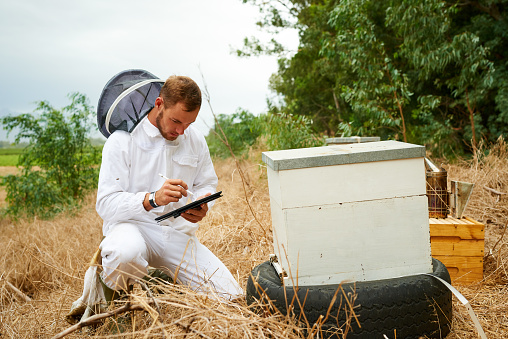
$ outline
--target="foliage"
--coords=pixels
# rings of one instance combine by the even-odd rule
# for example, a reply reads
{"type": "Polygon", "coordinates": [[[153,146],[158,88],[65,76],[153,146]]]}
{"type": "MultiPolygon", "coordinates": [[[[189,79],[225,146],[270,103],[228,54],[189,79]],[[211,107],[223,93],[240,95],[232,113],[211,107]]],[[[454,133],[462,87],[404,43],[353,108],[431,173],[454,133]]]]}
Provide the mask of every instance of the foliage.
{"type": "Polygon", "coordinates": [[[282,49],[264,48],[259,41],[251,40],[244,47],[242,55],[256,55],[264,53],[279,53],[279,71],[271,78],[271,87],[282,97],[279,109],[290,114],[312,117],[316,129],[329,133],[372,135],[425,144],[438,153],[461,153],[475,147],[482,138],[491,141],[508,132],[508,65],[506,52],[508,48],[508,0],[471,1],[417,0],[397,0],[383,1],[361,0],[243,0],[259,7],[264,18],[258,24],[274,34],[284,29],[297,29],[300,37],[299,49],[290,54],[282,49]]]}
{"type": "Polygon", "coordinates": [[[88,137],[92,124],[91,117],[95,115],[85,95],[74,93],[69,96],[71,104],[58,111],[45,101],[39,102],[34,114],[23,114],[16,116],[9,116],[1,119],[6,129],[10,132],[16,128],[20,131],[15,138],[16,143],[26,140],[30,143],[19,157],[18,165],[21,169],[21,175],[9,175],[3,178],[2,184],[6,186],[8,206],[6,212],[13,217],[17,217],[23,214],[49,217],[78,201],[86,191],[95,187],[97,183],[98,166],[100,155],[97,149],[90,146],[88,137]]]}
{"type": "Polygon", "coordinates": [[[324,141],[323,138],[316,136],[312,130],[312,120],[305,116],[280,113],[272,113],[267,116],[266,121],[266,131],[267,143],[269,150],[279,150],[300,148],[320,146],[324,145],[324,141]]]}
{"type": "MultiPolygon", "coordinates": [[[[351,77],[349,82],[342,85],[341,92],[344,99],[349,103],[354,115],[354,120],[347,122],[355,127],[355,132],[362,135],[379,133],[381,129],[393,130],[388,136],[397,138],[397,134],[402,134],[404,141],[407,141],[405,123],[402,108],[409,99],[412,93],[408,90],[407,76],[399,71],[390,57],[384,43],[377,40],[375,21],[365,14],[366,8],[370,6],[369,1],[344,1],[335,7],[329,21],[335,29],[337,33],[336,37],[327,40],[323,47],[322,53],[331,58],[337,57],[340,62],[344,64],[351,77]]],[[[345,129],[344,122],[339,127],[345,129]]]]}
{"type": "Polygon", "coordinates": [[[244,154],[249,147],[253,145],[257,138],[261,134],[262,126],[260,120],[260,118],[245,110],[238,109],[235,113],[230,115],[222,114],[217,116],[217,122],[213,130],[212,129],[206,138],[212,156],[226,158],[231,155],[220,130],[221,127],[227,138],[227,142],[236,156],[244,154]]]}
{"type": "Polygon", "coordinates": [[[312,120],[304,116],[298,116],[277,112],[256,116],[244,110],[237,110],[237,112],[231,115],[221,114],[217,116],[217,121],[216,125],[206,138],[211,155],[216,157],[227,158],[231,155],[228,144],[235,156],[245,155],[251,146],[261,137],[265,139],[269,150],[277,150],[320,146],[324,144],[323,138],[316,135],[312,127],[312,120]],[[220,130],[221,128],[227,138],[227,146],[220,130]]]}
{"type": "MultiPolygon", "coordinates": [[[[331,26],[327,22],[326,18],[334,5],[334,1],[325,1],[318,5],[316,1],[299,1],[285,0],[275,1],[253,0],[243,0],[257,6],[264,17],[257,25],[273,34],[285,29],[293,29],[299,31],[300,45],[297,52],[284,49],[282,44],[278,43],[279,49],[260,46],[261,42],[254,39],[249,40],[238,54],[242,56],[255,56],[264,53],[274,54],[278,55],[279,73],[271,75],[270,88],[281,95],[282,103],[277,110],[292,114],[308,116],[312,120],[315,129],[333,135],[337,129],[337,125],[346,118],[347,108],[345,103],[336,90],[337,74],[341,72],[341,66],[320,55],[321,42],[333,34],[331,26]]],[[[272,106],[277,106],[275,102],[271,102],[272,106]]],[[[269,41],[270,46],[275,44],[269,41]]]]}

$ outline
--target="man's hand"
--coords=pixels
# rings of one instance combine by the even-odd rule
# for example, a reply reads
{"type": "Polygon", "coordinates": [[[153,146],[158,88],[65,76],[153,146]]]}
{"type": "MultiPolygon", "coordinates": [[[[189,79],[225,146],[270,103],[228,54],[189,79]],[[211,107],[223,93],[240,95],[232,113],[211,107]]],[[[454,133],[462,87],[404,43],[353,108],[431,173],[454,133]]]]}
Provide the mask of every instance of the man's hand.
{"type": "Polygon", "coordinates": [[[155,201],[159,206],[166,205],[172,202],[178,202],[183,196],[187,197],[187,192],[188,186],[185,182],[180,179],[167,179],[164,183],[160,189],[156,191],[155,196],[155,201]]]}
{"type": "MultiPolygon", "coordinates": [[[[202,220],[206,215],[208,211],[208,208],[207,203],[203,203],[198,207],[200,208],[190,209],[180,215],[184,218],[184,219],[192,223],[196,223],[202,220]]],[[[207,193],[207,194],[202,196],[197,199],[198,200],[211,195],[211,193],[207,193]]]]}
{"type": "MultiPolygon", "coordinates": [[[[183,197],[187,197],[187,192],[188,186],[185,182],[180,179],[167,179],[164,183],[160,189],[155,192],[155,203],[160,206],[166,205],[172,202],[177,202],[183,197]]],[[[148,201],[149,193],[147,193],[143,202],[144,209],[148,211],[153,208],[148,201]]]]}

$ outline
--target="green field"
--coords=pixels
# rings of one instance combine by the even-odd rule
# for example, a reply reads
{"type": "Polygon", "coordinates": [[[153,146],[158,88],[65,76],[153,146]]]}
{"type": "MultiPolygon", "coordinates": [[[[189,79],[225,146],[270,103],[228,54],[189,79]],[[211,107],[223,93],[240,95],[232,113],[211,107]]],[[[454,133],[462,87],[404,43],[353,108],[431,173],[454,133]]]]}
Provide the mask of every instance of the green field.
{"type": "Polygon", "coordinates": [[[24,149],[22,148],[0,148],[0,155],[18,155],[22,153],[24,149]]]}
{"type": "Polygon", "coordinates": [[[16,166],[18,161],[18,156],[20,155],[16,154],[6,155],[2,154],[1,156],[0,154],[0,166],[16,166]]]}
{"type": "MultiPolygon", "coordinates": [[[[19,155],[23,153],[24,148],[0,148],[0,166],[16,166],[17,164],[19,155]]],[[[98,146],[94,146],[101,154],[103,146],[104,145],[96,145],[98,146]]]]}
{"type": "Polygon", "coordinates": [[[19,155],[23,152],[23,148],[0,148],[0,166],[16,166],[17,164],[19,155]]]}

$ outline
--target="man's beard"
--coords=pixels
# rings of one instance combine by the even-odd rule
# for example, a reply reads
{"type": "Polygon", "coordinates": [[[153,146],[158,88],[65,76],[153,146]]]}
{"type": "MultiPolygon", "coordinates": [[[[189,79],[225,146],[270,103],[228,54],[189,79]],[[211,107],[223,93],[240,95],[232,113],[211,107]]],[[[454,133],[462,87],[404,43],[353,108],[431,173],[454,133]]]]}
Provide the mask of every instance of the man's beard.
{"type": "Polygon", "coordinates": [[[156,126],[163,137],[168,140],[173,141],[177,139],[177,137],[175,137],[169,134],[164,132],[161,125],[162,116],[162,112],[161,112],[157,115],[156,120],[156,126]]]}

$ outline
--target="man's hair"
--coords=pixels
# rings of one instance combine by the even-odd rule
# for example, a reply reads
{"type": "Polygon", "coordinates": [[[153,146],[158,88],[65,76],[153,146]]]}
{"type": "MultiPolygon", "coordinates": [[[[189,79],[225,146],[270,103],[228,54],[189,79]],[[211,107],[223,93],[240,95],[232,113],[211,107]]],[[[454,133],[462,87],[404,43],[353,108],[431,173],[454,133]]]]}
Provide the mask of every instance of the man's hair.
{"type": "Polygon", "coordinates": [[[200,108],[202,102],[201,91],[198,85],[189,77],[172,75],[165,82],[161,90],[160,95],[164,101],[165,108],[173,106],[178,103],[182,102],[185,106],[186,110],[190,112],[200,108]]]}

